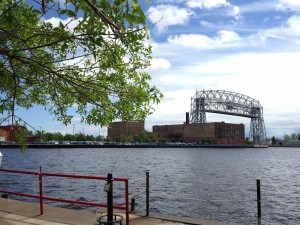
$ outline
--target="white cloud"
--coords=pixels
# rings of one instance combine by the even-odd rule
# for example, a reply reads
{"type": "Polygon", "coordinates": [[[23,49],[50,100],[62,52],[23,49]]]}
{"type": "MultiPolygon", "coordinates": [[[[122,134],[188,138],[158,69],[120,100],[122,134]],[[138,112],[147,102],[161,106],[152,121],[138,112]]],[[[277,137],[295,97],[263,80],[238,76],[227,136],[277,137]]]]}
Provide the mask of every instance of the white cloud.
{"type": "Polygon", "coordinates": [[[171,68],[171,64],[167,59],[163,58],[153,58],[151,62],[151,66],[146,69],[146,71],[153,74],[153,73],[156,74],[160,74],[165,72],[171,68]]]}
{"type": "Polygon", "coordinates": [[[250,41],[254,44],[265,43],[269,38],[282,39],[288,40],[290,42],[300,43],[299,39],[300,35],[300,16],[291,16],[286,22],[283,26],[279,27],[272,28],[261,31],[256,34],[249,36],[249,41],[250,41]]]}
{"type": "Polygon", "coordinates": [[[226,14],[228,15],[226,16],[231,16],[238,20],[240,19],[240,10],[238,6],[231,5],[227,0],[188,0],[186,3],[186,5],[190,8],[192,8],[209,9],[209,10],[217,8],[224,7],[228,8],[229,10],[226,14]]]}
{"type": "Polygon", "coordinates": [[[276,6],[277,10],[288,11],[300,11],[300,1],[298,0],[278,0],[277,4],[276,6]]]}
{"type": "Polygon", "coordinates": [[[239,35],[233,31],[220,30],[216,36],[212,38],[205,35],[199,34],[182,34],[168,37],[168,41],[169,43],[181,46],[196,48],[222,48],[234,45],[237,45],[241,39],[239,35]]]}
{"type": "Polygon", "coordinates": [[[300,34],[300,16],[292,16],[287,22],[288,27],[289,31],[288,34],[292,36],[293,35],[298,37],[300,34]]]}
{"type": "Polygon", "coordinates": [[[230,6],[230,3],[225,0],[188,0],[186,4],[187,4],[188,7],[193,8],[208,8],[206,9],[222,7],[226,6],[230,6]]]}
{"type": "Polygon", "coordinates": [[[187,24],[189,20],[191,15],[193,15],[193,13],[190,9],[180,8],[176,6],[170,5],[159,5],[156,7],[150,7],[147,12],[149,18],[151,22],[156,23],[156,28],[159,33],[163,32],[164,31],[170,26],[179,25],[183,25],[187,24]]]}
{"type": "Polygon", "coordinates": [[[200,22],[201,26],[205,27],[210,28],[214,27],[213,23],[211,23],[203,20],[201,21],[200,22]]]}
{"type": "Polygon", "coordinates": [[[232,16],[237,20],[239,20],[241,16],[240,15],[240,8],[237,6],[233,6],[231,9],[231,12],[228,14],[232,16]]]}
{"type": "Polygon", "coordinates": [[[63,25],[68,24],[67,26],[72,32],[77,25],[78,25],[80,20],[82,20],[82,18],[77,19],[75,20],[71,18],[63,19],[55,17],[51,17],[50,19],[44,20],[44,22],[48,22],[50,23],[55,27],[59,26],[60,21],[63,25]]]}
{"type": "MultiPolygon", "coordinates": [[[[299,96],[300,94],[298,74],[300,70],[300,65],[298,61],[300,57],[300,53],[243,53],[226,56],[218,55],[214,59],[206,60],[200,50],[198,53],[193,52],[193,57],[188,58],[179,65],[174,64],[167,74],[163,74],[160,78],[159,88],[163,87],[163,92],[165,96],[161,103],[157,106],[157,110],[149,119],[161,124],[180,123],[184,122],[184,116],[185,112],[190,111],[190,99],[196,90],[209,89],[218,90],[228,90],[246,95],[260,101],[264,109],[264,115],[268,137],[271,134],[276,136],[281,135],[278,128],[272,126],[277,123],[277,127],[280,118],[288,118],[293,121],[293,124],[300,124],[299,110],[300,106],[299,96]],[[164,118],[163,122],[160,118],[164,118]]],[[[242,118],[230,116],[224,117],[217,114],[211,114],[207,116],[209,121],[222,121],[229,122],[250,124],[250,120],[242,118]]],[[[291,134],[295,130],[295,126],[289,126],[288,128],[291,134]]],[[[186,48],[186,55],[189,51],[186,48]]]]}

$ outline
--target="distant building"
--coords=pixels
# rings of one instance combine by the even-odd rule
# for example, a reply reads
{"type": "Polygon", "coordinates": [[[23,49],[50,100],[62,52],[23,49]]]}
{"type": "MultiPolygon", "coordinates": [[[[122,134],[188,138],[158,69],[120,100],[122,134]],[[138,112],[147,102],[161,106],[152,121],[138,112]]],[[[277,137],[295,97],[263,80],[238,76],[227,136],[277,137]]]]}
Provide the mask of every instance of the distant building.
{"type": "MultiPolygon", "coordinates": [[[[14,132],[21,128],[13,125],[7,125],[5,126],[0,126],[0,134],[1,140],[6,141],[16,142],[16,140],[14,132]]],[[[27,136],[27,141],[28,143],[32,142],[36,142],[37,140],[37,138],[36,137],[32,137],[32,132],[30,131],[28,131],[27,136]]]]}
{"type": "Polygon", "coordinates": [[[124,136],[134,136],[140,133],[145,131],[144,125],[144,121],[142,120],[138,121],[126,122],[115,122],[110,124],[108,128],[108,136],[111,140],[116,141],[120,141],[121,137],[124,136]]]}
{"type": "Polygon", "coordinates": [[[300,147],[300,140],[296,140],[298,141],[289,141],[284,143],[284,146],[291,146],[296,147],[300,147]]]}
{"type": "Polygon", "coordinates": [[[214,122],[212,123],[202,123],[188,124],[190,123],[175,125],[165,125],[153,126],[153,132],[156,136],[158,141],[177,142],[194,142],[201,143],[224,144],[231,144],[235,145],[240,144],[244,144],[245,138],[245,129],[244,124],[233,124],[222,122],[214,122]]]}

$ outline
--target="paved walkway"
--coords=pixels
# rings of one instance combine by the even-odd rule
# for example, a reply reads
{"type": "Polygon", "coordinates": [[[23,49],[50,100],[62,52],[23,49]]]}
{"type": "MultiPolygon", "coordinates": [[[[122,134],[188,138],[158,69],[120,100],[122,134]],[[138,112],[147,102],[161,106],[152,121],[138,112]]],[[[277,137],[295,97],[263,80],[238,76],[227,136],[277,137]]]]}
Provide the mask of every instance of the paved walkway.
{"type": "MultiPolygon", "coordinates": [[[[99,213],[96,214],[91,212],[82,210],[73,210],[55,207],[44,205],[44,215],[39,215],[39,205],[25,202],[8,199],[0,198],[0,225],[98,225],[97,219],[103,214],[99,213]]],[[[192,218],[179,217],[165,216],[157,214],[150,214],[150,216],[146,217],[135,215],[130,215],[130,225],[182,225],[186,224],[203,225],[230,225],[224,223],[201,220],[191,219],[192,218]]],[[[125,220],[123,225],[126,225],[125,220]]]]}

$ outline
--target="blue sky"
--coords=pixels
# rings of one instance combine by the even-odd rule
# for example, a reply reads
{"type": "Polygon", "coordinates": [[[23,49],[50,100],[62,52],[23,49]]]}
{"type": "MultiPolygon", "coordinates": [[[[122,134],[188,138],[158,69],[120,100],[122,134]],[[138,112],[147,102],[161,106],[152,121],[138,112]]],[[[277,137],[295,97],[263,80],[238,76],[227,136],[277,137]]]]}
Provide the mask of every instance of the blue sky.
{"type": "MultiPolygon", "coordinates": [[[[185,119],[185,112],[190,111],[190,99],[197,90],[226,90],[243,94],[259,100],[264,109],[264,118],[268,137],[280,137],[285,134],[300,133],[300,80],[299,76],[300,72],[300,0],[263,0],[259,1],[237,0],[154,0],[150,3],[140,1],[147,17],[151,33],[149,42],[153,47],[153,58],[152,65],[147,70],[152,76],[151,84],[158,86],[165,96],[159,105],[155,106],[156,112],[146,119],[146,129],[152,131],[152,125],[173,124],[182,123],[185,119]]],[[[52,132],[73,133],[73,124],[75,124],[75,132],[82,132],[97,135],[106,135],[106,128],[102,128],[81,124],[79,118],[75,116],[72,124],[67,127],[54,120],[52,116],[39,107],[25,112],[20,109],[18,115],[23,117],[36,128],[52,132]]],[[[250,120],[246,118],[227,116],[215,114],[207,114],[207,122],[223,121],[231,123],[244,123],[246,127],[246,135],[248,137],[250,120]]],[[[54,21],[59,21],[54,18],[45,18],[54,21]]]]}

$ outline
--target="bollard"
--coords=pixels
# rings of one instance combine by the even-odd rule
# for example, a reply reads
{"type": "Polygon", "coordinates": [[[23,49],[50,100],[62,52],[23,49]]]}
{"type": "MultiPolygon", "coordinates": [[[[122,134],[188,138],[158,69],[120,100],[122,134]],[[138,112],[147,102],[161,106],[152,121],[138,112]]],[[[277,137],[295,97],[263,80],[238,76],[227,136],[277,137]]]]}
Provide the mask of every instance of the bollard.
{"type": "Polygon", "coordinates": [[[2,194],[1,198],[2,197],[3,198],[8,199],[8,194],[2,194]]]}
{"type": "Polygon", "coordinates": [[[260,225],[261,223],[261,196],[260,185],[261,187],[260,183],[260,179],[257,179],[256,183],[257,187],[257,208],[258,224],[260,225]]]}
{"type": "Polygon", "coordinates": [[[132,198],[131,201],[131,210],[129,211],[134,212],[135,210],[135,198],[132,198]]]}
{"type": "Polygon", "coordinates": [[[146,216],[149,216],[149,170],[146,170],[146,216]]]}
{"type": "Polygon", "coordinates": [[[107,177],[107,183],[109,187],[107,194],[107,221],[109,221],[110,222],[106,224],[112,225],[113,223],[113,183],[112,174],[108,174],[107,177]]]}

